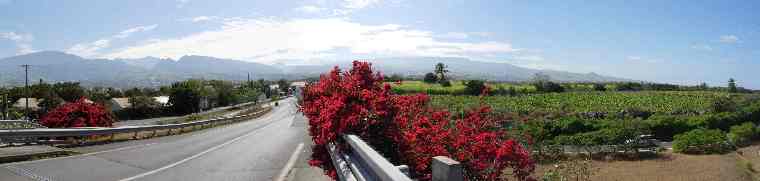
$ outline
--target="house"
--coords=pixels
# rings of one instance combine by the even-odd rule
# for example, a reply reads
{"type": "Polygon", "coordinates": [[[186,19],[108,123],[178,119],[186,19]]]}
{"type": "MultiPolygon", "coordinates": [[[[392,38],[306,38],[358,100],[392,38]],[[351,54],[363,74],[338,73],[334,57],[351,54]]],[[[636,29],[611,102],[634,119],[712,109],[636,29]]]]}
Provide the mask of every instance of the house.
{"type": "MultiPolygon", "coordinates": [[[[111,106],[111,110],[115,112],[116,111],[122,110],[128,108],[132,106],[127,97],[123,97],[121,98],[112,98],[109,102],[111,106]]],[[[156,97],[152,97],[154,101],[158,103],[160,107],[164,107],[169,106],[169,96],[158,96],[156,97]]]]}
{"type": "Polygon", "coordinates": [[[129,98],[123,97],[121,98],[112,98],[109,100],[110,108],[112,109],[110,110],[115,112],[118,111],[131,107],[131,103],[129,103],[129,98]]]}
{"type": "Polygon", "coordinates": [[[279,90],[279,85],[277,84],[271,84],[273,85],[269,85],[270,90],[279,90]]]}
{"type": "Polygon", "coordinates": [[[13,104],[12,107],[20,109],[25,109],[27,105],[26,103],[28,102],[28,108],[31,110],[38,110],[40,107],[38,105],[42,100],[35,98],[21,98],[13,104]]]}
{"type": "Polygon", "coordinates": [[[165,106],[163,107],[170,106],[169,103],[169,96],[156,96],[158,97],[153,97],[155,101],[159,103],[160,106],[165,106]]]}
{"type": "Polygon", "coordinates": [[[303,99],[301,98],[303,90],[304,89],[307,83],[303,81],[298,81],[300,82],[294,82],[290,85],[293,89],[293,95],[299,100],[303,99]]]}

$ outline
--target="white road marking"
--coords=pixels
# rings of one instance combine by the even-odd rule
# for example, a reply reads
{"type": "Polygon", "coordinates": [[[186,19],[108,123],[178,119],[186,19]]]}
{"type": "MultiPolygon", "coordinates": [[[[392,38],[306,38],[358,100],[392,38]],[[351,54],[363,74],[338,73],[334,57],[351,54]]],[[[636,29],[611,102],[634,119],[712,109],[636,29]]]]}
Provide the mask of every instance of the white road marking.
{"type": "Polygon", "coordinates": [[[173,163],[157,169],[134,176],[127,178],[119,180],[122,181],[130,181],[139,179],[171,168],[191,160],[204,155],[210,152],[211,152],[238,141],[248,136],[255,134],[257,129],[258,130],[272,125],[276,125],[271,123],[273,123],[277,121],[273,121],[266,125],[256,129],[251,132],[228,141],[203,151],[199,153],[173,163]]]}
{"type": "Polygon", "coordinates": [[[303,149],[304,145],[303,143],[300,143],[295,150],[291,156],[287,163],[280,172],[279,176],[274,180],[276,181],[284,181],[290,171],[293,167],[303,149]]]}
{"type": "Polygon", "coordinates": [[[35,174],[29,170],[11,165],[12,166],[6,166],[5,168],[13,172],[18,175],[23,176],[25,176],[32,179],[36,181],[53,181],[53,179],[35,174]]]}
{"type": "Polygon", "coordinates": [[[149,144],[136,145],[124,147],[113,149],[94,152],[63,157],[56,157],[45,159],[27,161],[10,163],[0,165],[1,166],[8,166],[25,164],[34,163],[53,160],[69,158],[75,158],[93,155],[104,153],[120,151],[138,148],[142,147],[146,147],[157,143],[147,143],[149,144]]]}

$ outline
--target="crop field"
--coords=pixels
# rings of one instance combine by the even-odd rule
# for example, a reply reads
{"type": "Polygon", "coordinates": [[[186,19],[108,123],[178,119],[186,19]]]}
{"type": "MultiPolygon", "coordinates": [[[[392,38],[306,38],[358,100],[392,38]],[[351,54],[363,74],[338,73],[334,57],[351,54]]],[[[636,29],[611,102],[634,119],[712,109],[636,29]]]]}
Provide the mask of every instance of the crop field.
{"type": "MultiPolygon", "coordinates": [[[[392,84],[392,90],[397,93],[403,94],[414,93],[426,93],[432,95],[459,95],[464,93],[465,88],[464,81],[451,81],[451,87],[444,87],[439,84],[431,84],[425,83],[421,81],[403,81],[400,85],[392,84]]],[[[516,91],[524,93],[527,92],[535,92],[535,87],[531,85],[527,84],[500,83],[499,83],[489,84],[494,90],[500,87],[506,89],[513,87],[516,91]]]]}
{"type": "MultiPolygon", "coordinates": [[[[556,112],[560,111],[577,112],[615,112],[630,108],[635,108],[655,112],[695,111],[698,112],[705,111],[713,100],[718,97],[730,95],[727,93],[716,92],[682,91],[651,91],[629,92],[609,92],[574,92],[560,93],[532,94],[512,97],[508,96],[490,96],[484,98],[485,103],[489,104],[496,112],[526,112],[539,111],[556,112]]],[[[432,106],[440,108],[448,108],[449,110],[460,111],[464,108],[470,108],[479,104],[480,96],[465,96],[433,95],[431,98],[432,106]]]]}

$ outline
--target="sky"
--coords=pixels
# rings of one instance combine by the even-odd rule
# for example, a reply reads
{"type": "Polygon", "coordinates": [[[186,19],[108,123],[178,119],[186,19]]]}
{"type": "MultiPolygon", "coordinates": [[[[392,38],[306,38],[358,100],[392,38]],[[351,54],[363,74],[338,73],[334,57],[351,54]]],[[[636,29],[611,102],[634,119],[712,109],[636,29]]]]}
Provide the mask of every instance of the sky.
{"type": "Polygon", "coordinates": [[[529,68],[558,70],[582,73],[594,72],[600,74],[638,80],[694,85],[705,82],[712,86],[724,86],[729,78],[736,78],[740,86],[760,90],[760,1],[645,0],[635,1],[610,0],[604,1],[547,1],[539,0],[521,1],[499,0],[486,1],[466,0],[298,0],[294,1],[222,0],[131,0],[127,1],[31,0],[0,0],[0,58],[48,50],[61,51],[89,58],[140,58],[148,56],[178,59],[185,55],[201,55],[265,63],[317,64],[337,60],[366,59],[389,57],[461,57],[479,61],[508,63],[529,68]]]}

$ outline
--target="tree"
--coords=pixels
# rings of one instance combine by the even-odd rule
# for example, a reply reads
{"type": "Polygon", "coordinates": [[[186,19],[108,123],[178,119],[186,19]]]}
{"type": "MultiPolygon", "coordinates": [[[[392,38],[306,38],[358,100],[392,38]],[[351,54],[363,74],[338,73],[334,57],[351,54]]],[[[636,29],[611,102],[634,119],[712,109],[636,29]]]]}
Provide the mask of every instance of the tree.
{"type": "Polygon", "coordinates": [[[44,115],[41,119],[41,124],[51,128],[85,127],[111,127],[114,120],[113,116],[100,104],[96,103],[87,103],[84,98],[81,98],[76,101],[64,104],[56,108],[44,115]]]}
{"type": "Polygon", "coordinates": [[[143,93],[141,89],[134,87],[136,88],[127,89],[129,90],[124,91],[124,96],[127,97],[132,97],[143,96],[147,96],[147,95],[143,93]]]}
{"type": "Polygon", "coordinates": [[[64,102],[64,100],[58,96],[53,92],[48,92],[47,95],[43,96],[41,102],[38,103],[38,107],[40,107],[42,112],[45,113],[56,108],[64,102]]]}
{"type": "Polygon", "coordinates": [[[390,76],[384,76],[384,81],[389,82],[398,82],[403,81],[403,76],[398,74],[393,74],[390,76]]]}
{"type": "Polygon", "coordinates": [[[564,88],[560,85],[551,81],[550,82],[551,78],[547,75],[542,73],[536,73],[534,76],[532,85],[536,88],[536,91],[541,92],[564,92],[564,88]]]}
{"type": "Polygon", "coordinates": [[[85,90],[81,87],[79,82],[61,82],[63,83],[59,83],[53,84],[53,89],[57,95],[61,97],[64,101],[71,102],[75,101],[85,96],[85,90]]]}
{"type": "Polygon", "coordinates": [[[172,86],[172,90],[171,92],[169,101],[172,106],[172,110],[177,114],[188,114],[200,111],[201,107],[200,106],[202,95],[203,83],[198,80],[186,80],[188,81],[174,83],[172,86]]]}
{"type": "Polygon", "coordinates": [[[709,88],[707,84],[708,83],[702,82],[698,87],[699,90],[707,90],[709,88]]]}
{"type": "Polygon", "coordinates": [[[135,96],[127,98],[131,106],[127,110],[130,118],[147,118],[156,116],[161,114],[159,103],[153,97],[145,96],[135,96]]]}
{"type": "Polygon", "coordinates": [[[287,80],[283,79],[281,79],[277,81],[277,84],[279,88],[279,91],[283,93],[287,93],[289,91],[290,87],[290,85],[287,80]]]}
{"type": "Polygon", "coordinates": [[[465,94],[474,95],[481,95],[486,88],[487,88],[484,81],[478,80],[470,80],[465,83],[465,91],[464,89],[465,94]]]}
{"type": "Polygon", "coordinates": [[[736,81],[732,78],[730,78],[728,82],[728,86],[729,92],[734,93],[738,92],[737,85],[736,81]]]}
{"type": "Polygon", "coordinates": [[[593,83],[593,90],[598,91],[605,91],[607,90],[604,84],[599,83],[595,83],[594,85],[593,83]]]}
{"type": "Polygon", "coordinates": [[[437,77],[434,73],[430,72],[432,73],[426,73],[423,80],[426,83],[434,83],[438,81],[437,77]]]}
{"type": "Polygon", "coordinates": [[[110,87],[106,89],[106,92],[107,96],[113,98],[124,97],[124,94],[120,90],[113,88],[110,87]]]}
{"type": "Polygon", "coordinates": [[[450,71],[448,69],[447,71],[447,67],[445,64],[441,63],[436,63],[434,71],[438,77],[438,80],[441,81],[447,80],[446,75],[444,75],[450,71]]]}
{"type": "Polygon", "coordinates": [[[215,91],[214,92],[215,99],[219,105],[220,106],[226,106],[231,105],[237,102],[238,101],[235,93],[234,92],[234,87],[232,83],[231,82],[221,81],[210,81],[212,86],[213,87],[215,91]]]}

